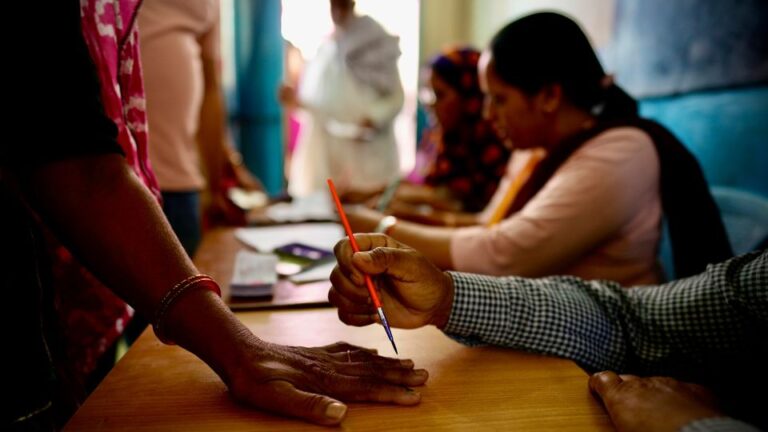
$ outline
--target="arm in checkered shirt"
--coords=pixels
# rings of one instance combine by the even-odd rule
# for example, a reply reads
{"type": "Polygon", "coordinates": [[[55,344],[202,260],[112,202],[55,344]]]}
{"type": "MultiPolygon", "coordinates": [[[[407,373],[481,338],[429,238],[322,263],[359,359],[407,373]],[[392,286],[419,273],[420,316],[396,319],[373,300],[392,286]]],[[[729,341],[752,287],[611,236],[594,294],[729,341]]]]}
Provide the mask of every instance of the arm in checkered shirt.
{"type": "Polygon", "coordinates": [[[613,370],[642,374],[689,376],[691,369],[707,369],[703,359],[716,358],[723,352],[752,355],[755,350],[754,328],[765,328],[768,321],[768,252],[741,256],[721,264],[713,265],[703,274],[663,285],[626,289],[614,283],[602,281],[586,281],[573,277],[563,276],[535,279],[512,277],[501,278],[460,273],[451,273],[456,290],[450,317],[443,331],[467,344],[486,343],[569,358],[592,370],[613,370]]]}
{"type": "Polygon", "coordinates": [[[357,241],[364,252],[354,255],[347,241],[340,242],[334,249],[339,263],[331,275],[332,287],[328,299],[339,308],[339,318],[347,324],[361,326],[375,322],[361,274],[376,275],[391,326],[411,328],[432,324],[467,343],[488,343],[574,359],[587,368],[640,375],[634,378],[609,371],[593,375],[589,384],[600,395],[619,430],[644,430],[684,427],[686,431],[749,430],[747,425],[722,416],[722,411],[767,425],[760,397],[750,396],[767,388],[765,364],[767,360],[765,339],[768,310],[766,298],[766,253],[743,256],[709,268],[705,274],[661,286],[626,289],[608,282],[591,282],[572,277],[556,277],[539,279],[486,277],[459,273],[443,274],[420,253],[388,237],[374,234],[357,234],[357,241]],[[717,405],[711,394],[698,383],[710,387],[721,400],[717,405]],[[648,375],[668,375],[674,378],[659,377],[642,378],[648,375]]]}
{"type": "MultiPolygon", "coordinates": [[[[451,336],[467,344],[487,343],[572,359],[591,371],[610,370],[641,375],[664,375],[705,385],[716,391],[726,411],[764,425],[768,423],[760,399],[747,395],[767,389],[765,369],[768,359],[768,252],[762,251],[710,266],[704,274],[663,285],[626,289],[614,283],[590,281],[564,276],[539,279],[501,278],[452,273],[455,294],[450,318],[443,330],[451,336]]],[[[728,417],[698,419],[683,427],[680,431],[757,431],[752,426],[728,417]]]]}

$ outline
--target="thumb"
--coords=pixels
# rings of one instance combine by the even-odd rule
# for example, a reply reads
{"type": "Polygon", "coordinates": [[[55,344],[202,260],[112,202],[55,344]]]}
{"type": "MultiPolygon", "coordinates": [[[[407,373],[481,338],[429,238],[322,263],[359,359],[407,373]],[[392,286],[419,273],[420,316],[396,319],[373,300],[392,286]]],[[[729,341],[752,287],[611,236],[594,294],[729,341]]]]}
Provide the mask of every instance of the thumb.
{"type": "Polygon", "coordinates": [[[615,372],[609,371],[602,371],[604,372],[599,372],[592,375],[589,380],[589,388],[595,393],[604,401],[608,397],[610,392],[617,388],[621,384],[622,380],[615,372]]]}
{"type": "Polygon", "coordinates": [[[404,249],[385,247],[378,247],[370,251],[355,253],[352,258],[353,265],[362,272],[374,275],[384,273],[396,279],[400,279],[409,272],[408,270],[413,264],[413,255],[404,249]]]}
{"type": "Polygon", "coordinates": [[[296,388],[293,384],[280,380],[267,382],[268,389],[255,390],[262,394],[256,401],[256,405],[266,410],[279,414],[303,419],[320,425],[337,425],[345,418],[347,411],[347,406],[338,400],[322,395],[306,392],[296,388]]]}

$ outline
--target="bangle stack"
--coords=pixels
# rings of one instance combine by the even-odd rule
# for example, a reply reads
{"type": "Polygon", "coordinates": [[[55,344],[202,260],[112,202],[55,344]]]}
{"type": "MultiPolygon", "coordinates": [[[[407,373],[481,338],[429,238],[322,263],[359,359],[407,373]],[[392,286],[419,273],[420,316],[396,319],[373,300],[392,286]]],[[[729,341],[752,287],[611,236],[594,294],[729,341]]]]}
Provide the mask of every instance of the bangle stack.
{"type": "Polygon", "coordinates": [[[389,215],[381,219],[378,224],[374,230],[374,232],[378,233],[382,233],[388,235],[396,224],[397,224],[398,220],[395,216],[389,215]]]}
{"type": "Polygon", "coordinates": [[[175,301],[185,292],[194,287],[203,288],[207,289],[221,296],[221,290],[217,283],[209,276],[203,274],[199,274],[188,277],[175,285],[164,295],[155,311],[154,318],[152,325],[156,335],[164,344],[173,344],[172,340],[166,337],[163,321],[168,311],[175,301]]]}

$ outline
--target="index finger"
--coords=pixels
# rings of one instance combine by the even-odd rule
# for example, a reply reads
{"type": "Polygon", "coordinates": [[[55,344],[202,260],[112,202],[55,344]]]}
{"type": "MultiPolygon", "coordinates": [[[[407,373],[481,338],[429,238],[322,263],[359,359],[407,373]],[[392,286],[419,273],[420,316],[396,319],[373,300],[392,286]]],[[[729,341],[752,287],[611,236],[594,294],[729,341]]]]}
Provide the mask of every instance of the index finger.
{"type": "MultiPolygon", "coordinates": [[[[344,275],[355,283],[361,285],[364,283],[363,273],[352,264],[352,257],[354,253],[350,240],[346,238],[339,241],[334,247],[334,251],[338,264],[338,268],[344,275]]],[[[378,247],[397,247],[398,242],[391,238],[383,234],[370,233],[372,234],[359,233],[354,235],[357,243],[361,251],[367,251],[375,249],[378,247]]]]}

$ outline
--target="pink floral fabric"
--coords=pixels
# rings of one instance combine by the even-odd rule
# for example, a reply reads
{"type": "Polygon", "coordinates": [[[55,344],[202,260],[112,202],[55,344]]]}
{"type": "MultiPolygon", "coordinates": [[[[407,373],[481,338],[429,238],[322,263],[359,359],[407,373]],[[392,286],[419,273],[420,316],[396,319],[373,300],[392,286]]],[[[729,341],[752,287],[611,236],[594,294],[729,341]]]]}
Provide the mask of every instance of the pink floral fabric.
{"type": "MultiPolygon", "coordinates": [[[[160,197],[159,188],[148,159],[147,142],[147,121],[138,42],[138,34],[135,22],[140,0],[80,0],[81,29],[100,80],[102,104],[107,115],[116,125],[118,130],[117,140],[125,154],[126,162],[154,195],[160,197]]],[[[133,310],[100,282],[72,257],[68,250],[52,238],[49,243],[52,250],[56,308],[64,329],[68,358],[76,378],[84,381],[95,369],[100,358],[117,340],[132,317],[133,310]]]]}

